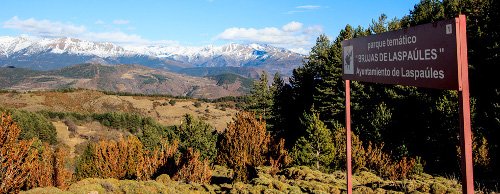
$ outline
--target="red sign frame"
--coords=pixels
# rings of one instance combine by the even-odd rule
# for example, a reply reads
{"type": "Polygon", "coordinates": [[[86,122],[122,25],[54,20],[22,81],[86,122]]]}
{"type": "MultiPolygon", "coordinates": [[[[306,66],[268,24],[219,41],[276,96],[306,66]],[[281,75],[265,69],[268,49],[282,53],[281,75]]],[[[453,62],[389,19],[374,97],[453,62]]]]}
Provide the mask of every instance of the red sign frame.
{"type": "MultiPolygon", "coordinates": [[[[466,23],[466,19],[465,15],[460,15],[454,19],[441,21],[430,24],[426,24],[397,31],[384,33],[377,35],[342,41],[343,53],[343,66],[345,85],[346,105],[346,113],[347,181],[347,194],[352,193],[351,139],[350,90],[350,80],[390,84],[406,85],[432,88],[457,90],[459,95],[460,129],[461,162],[462,180],[462,193],[474,194],[471,127],[470,114],[470,105],[467,52],[466,23]],[[398,52],[395,48],[383,47],[384,43],[378,43],[379,47],[376,52],[369,52],[368,49],[373,45],[368,45],[369,43],[391,39],[391,37],[402,35],[412,36],[417,32],[425,33],[424,34],[424,40],[431,41],[436,39],[425,35],[436,33],[436,36],[442,38],[443,28],[448,36],[451,34],[454,41],[450,41],[450,37],[446,37],[438,44],[422,42],[414,45],[418,49],[426,46],[430,48],[443,48],[446,50],[439,55],[428,61],[424,55],[423,60],[416,60],[417,62],[405,60],[389,61],[389,58],[385,59],[385,54],[380,55],[379,53],[391,53],[398,52]],[[425,68],[430,67],[439,68],[444,71],[443,78],[425,78],[425,71],[424,78],[419,80],[414,78],[410,79],[407,77],[387,75],[387,68],[391,68],[389,74],[393,74],[392,69],[399,68],[408,68],[418,71],[422,70],[422,66],[425,68]],[[370,68],[379,69],[370,74],[365,74],[357,70],[362,68],[370,68]],[[383,61],[379,60],[375,61],[375,55],[382,56],[383,61]],[[366,48],[357,49],[355,48],[366,43],[366,48]],[[365,55],[369,56],[370,60],[367,62],[365,55]],[[358,64],[353,60],[358,56],[358,64]],[[453,32],[449,33],[450,24],[453,32]],[[369,53],[377,53],[372,55],[369,53]]],[[[400,50],[408,47],[401,47],[397,46],[400,50]]],[[[385,42],[386,46],[390,43],[385,42]]]]}

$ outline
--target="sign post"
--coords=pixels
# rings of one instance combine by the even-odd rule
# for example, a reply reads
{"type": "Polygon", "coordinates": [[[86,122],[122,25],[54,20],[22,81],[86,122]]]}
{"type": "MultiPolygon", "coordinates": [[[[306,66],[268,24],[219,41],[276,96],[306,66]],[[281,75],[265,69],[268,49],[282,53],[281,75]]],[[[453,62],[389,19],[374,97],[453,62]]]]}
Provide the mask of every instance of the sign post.
{"type": "Polygon", "coordinates": [[[464,15],[460,15],[456,18],[412,27],[405,29],[342,41],[343,55],[343,78],[346,85],[346,104],[347,172],[347,192],[352,194],[351,165],[351,135],[350,100],[350,80],[378,83],[413,86],[449,90],[457,90],[459,94],[461,162],[462,174],[462,185],[463,193],[473,194],[474,190],[473,179],[472,148],[469,90],[466,33],[466,19],[464,15]]]}
{"type": "Polygon", "coordinates": [[[350,194],[352,193],[352,175],[351,150],[351,127],[350,106],[350,80],[345,80],[345,91],[346,99],[345,103],[346,111],[346,146],[347,174],[347,193],[350,194]]]}
{"type": "Polygon", "coordinates": [[[462,189],[463,193],[474,193],[473,172],[472,147],[472,137],[470,115],[470,101],[469,90],[468,67],[467,47],[466,40],[466,19],[464,15],[460,15],[458,19],[459,25],[457,40],[457,44],[459,44],[459,65],[461,68],[461,84],[462,88],[458,91],[459,99],[460,128],[461,155],[462,183],[462,189]]]}

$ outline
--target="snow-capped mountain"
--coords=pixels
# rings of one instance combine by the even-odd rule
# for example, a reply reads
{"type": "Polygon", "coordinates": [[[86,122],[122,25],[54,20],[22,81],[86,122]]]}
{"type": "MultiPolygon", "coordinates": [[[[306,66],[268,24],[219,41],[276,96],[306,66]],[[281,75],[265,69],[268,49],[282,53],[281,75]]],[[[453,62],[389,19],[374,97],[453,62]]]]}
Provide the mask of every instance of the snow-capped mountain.
{"type": "Polygon", "coordinates": [[[265,70],[271,73],[278,71],[286,75],[290,73],[292,69],[300,65],[304,56],[300,54],[281,48],[274,47],[269,45],[249,44],[237,44],[233,43],[220,46],[214,46],[192,47],[157,45],[151,46],[119,46],[112,43],[105,43],[95,42],[71,38],[42,38],[27,36],[12,37],[8,36],[0,37],[0,66],[11,66],[42,70],[50,70],[76,64],[89,62],[109,64],[138,64],[150,67],[178,71],[185,68],[216,67],[253,67],[265,70]]]}
{"type": "Polygon", "coordinates": [[[99,43],[70,38],[60,38],[54,39],[23,36],[15,37],[3,36],[5,37],[0,37],[0,56],[4,56],[8,58],[10,56],[22,54],[25,55],[34,55],[46,52],[57,54],[61,54],[65,53],[69,54],[105,57],[120,56],[137,54],[126,50],[119,46],[109,43],[99,43]]]}

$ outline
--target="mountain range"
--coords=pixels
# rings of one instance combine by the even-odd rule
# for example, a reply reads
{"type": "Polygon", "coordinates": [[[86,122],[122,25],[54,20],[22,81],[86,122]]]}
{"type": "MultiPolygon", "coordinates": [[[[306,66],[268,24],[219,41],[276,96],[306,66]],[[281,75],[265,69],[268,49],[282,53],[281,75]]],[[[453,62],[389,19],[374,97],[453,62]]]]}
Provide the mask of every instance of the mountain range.
{"type": "Polygon", "coordinates": [[[140,46],[121,46],[111,43],[95,42],[71,38],[44,38],[28,36],[2,36],[0,40],[0,66],[6,67],[11,66],[43,71],[58,69],[76,64],[88,63],[111,64],[136,64],[148,67],[199,76],[210,76],[210,73],[235,73],[247,77],[251,77],[262,70],[272,74],[278,72],[286,76],[291,75],[292,70],[302,64],[303,55],[281,48],[268,45],[254,44],[239,44],[233,43],[220,46],[209,46],[193,47],[160,45],[140,46]]]}
{"type": "Polygon", "coordinates": [[[150,68],[138,65],[105,65],[88,63],[65,67],[57,70],[41,71],[22,68],[4,67],[0,67],[0,88],[5,90],[30,91],[48,90],[74,88],[82,88],[96,90],[126,93],[149,94],[164,94],[176,96],[182,96],[198,98],[218,98],[226,96],[238,96],[247,93],[253,82],[252,79],[232,74],[221,74],[216,76],[198,77],[180,74],[162,70],[150,68]]]}

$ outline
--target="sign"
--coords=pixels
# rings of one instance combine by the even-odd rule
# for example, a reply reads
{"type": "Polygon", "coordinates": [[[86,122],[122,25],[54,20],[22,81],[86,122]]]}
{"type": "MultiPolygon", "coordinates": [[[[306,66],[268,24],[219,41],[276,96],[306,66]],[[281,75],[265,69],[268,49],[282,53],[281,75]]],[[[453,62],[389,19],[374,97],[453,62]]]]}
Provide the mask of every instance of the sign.
{"type": "Polygon", "coordinates": [[[350,87],[350,80],[354,80],[379,83],[407,85],[433,88],[458,90],[460,123],[460,136],[462,183],[462,193],[474,194],[472,147],[472,137],[470,115],[470,105],[467,52],[466,27],[466,16],[460,14],[457,18],[418,26],[402,30],[348,40],[342,42],[343,69],[345,82],[346,135],[347,193],[352,194],[351,138],[350,87]]]}
{"type": "Polygon", "coordinates": [[[430,88],[459,90],[461,86],[459,80],[458,49],[457,42],[458,18],[426,24],[399,30],[342,41],[343,55],[343,79],[370,82],[425,87],[430,88]]]}

